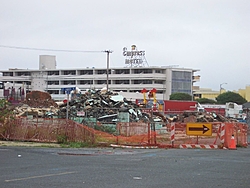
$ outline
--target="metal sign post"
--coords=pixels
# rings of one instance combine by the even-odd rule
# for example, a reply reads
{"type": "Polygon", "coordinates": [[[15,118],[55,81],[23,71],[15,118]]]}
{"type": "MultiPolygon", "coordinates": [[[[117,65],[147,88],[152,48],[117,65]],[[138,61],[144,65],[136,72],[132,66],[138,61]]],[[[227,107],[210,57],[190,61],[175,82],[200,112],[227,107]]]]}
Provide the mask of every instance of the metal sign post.
{"type": "Polygon", "coordinates": [[[69,102],[69,95],[71,91],[76,90],[76,87],[70,87],[68,88],[61,88],[61,91],[65,92],[67,95],[67,101],[66,114],[66,118],[68,121],[68,116],[69,102]]]}
{"type": "Polygon", "coordinates": [[[66,114],[66,118],[68,121],[68,116],[69,102],[69,92],[65,92],[67,93],[67,101],[66,114]]]}

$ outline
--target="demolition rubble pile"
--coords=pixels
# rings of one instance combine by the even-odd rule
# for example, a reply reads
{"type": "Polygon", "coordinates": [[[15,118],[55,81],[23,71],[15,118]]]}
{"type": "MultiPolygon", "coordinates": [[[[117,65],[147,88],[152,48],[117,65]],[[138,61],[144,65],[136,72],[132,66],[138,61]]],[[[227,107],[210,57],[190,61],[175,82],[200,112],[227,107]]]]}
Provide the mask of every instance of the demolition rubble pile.
{"type": "Polygon", "coordinates": [[[225,117],[219,114],[214,113],[198,112],[183,112],[183,113],[173,117],[174,118],[168,118],[168,121],[171,122],[187,123],[190,122],[234,122],[238,121],[236,119],[228,118],[225,117]]]}
{"type": "Polygon", "coordinates": [[[17,106],[14,110],[14,114],[16,114],[16,116],[23,116],[32,115],[40,117],[45,117],[50,114],[57,114],[58,108],[58,106],[56,102],[51,98],[50,94],[46,92],[36,91],[32,91],[32,92],[26,94],[26,100],[21,104],[17,106]]]}
{"type": "MultiPolygon", "coordinates": [[[[166,123],[175,122],[183,123],[192,122],[231,122],[237,120],[226,118],[219,114],[214,113],[188,112],[184,112],[178,115],[173,118],[167,118],[160,112],[144,113],[142,109],[136,104],[132,102],[127,100],[122,96],[116,93],[109,92],[98,90],[92,90],[83,94],[82,94],[77,98],[69,102],[69,109],[68,113],[70,118],[77,117],[79,112],[84,112],[84,117],[91,117],[95,118],[100,122],[116,122],[118,117],[118,112],[128,112],[130,122],[136,122],[140,121],[149,122],[162,122],[166,123]]],[[[67,107],[65,103],[59,107],[59,111],[58,113],[59,117],[66,118],[67,107]]]]}
{"type": "MultiPolygon", "coordinates": [[[[80,95],[78,98],[77,98],[69,102],[69,106],[68,111],[69,118],[77,117],[79,112],[84,112],[84,117],[89,117],[96,118],[100,122],[116,122],[118,117],[119,112],[129,112],[129,118],[130,122],[145,121],[149,121],[150,117],[147,113],[142,113],[137,104],[127,100],[122,96],[116,93],[103,91],[99,90],[92,90],[80,95]]],[[[59,106],[58,117],[66,117],[67,109],[67,103],[59,106]]]]}
{"type": "MultiPolygon", "coordinates": [[[[136,104],[132,102],[127,100],[122,96],[117,93],[103,91],[99,90],[91,90],[87,92],[82,94],[81,94],[69,101],[68,105],[68,118],[72,119],[76,117],[83,116],[86,118],[96,118],[97,121],[102,122],[114,122],[119,121],[118,116],[119,112],[128,112],[130,122],[135,122],[142,121],[144,122],[155,121],[167,123],[174,122],[184,123],[191,122],[233,122],[238,120],[225,118],[225,117],[219,114],[214,113],[196,112],[184,112],[173,117],[169,117],[167,118],[159,112],[148,113],[144,113],[142,109],[136,104]]],[[[48,117],[57,116],[60,118],[66,118],[67,110],[67,103],[57,104],[51,97],[47,92],[36,91],[32,91],[26,95],[26,100],[21,104],[14,109],[14,113],[18,116],[23,116],[32,115],[38,117],[48,117]]]]}

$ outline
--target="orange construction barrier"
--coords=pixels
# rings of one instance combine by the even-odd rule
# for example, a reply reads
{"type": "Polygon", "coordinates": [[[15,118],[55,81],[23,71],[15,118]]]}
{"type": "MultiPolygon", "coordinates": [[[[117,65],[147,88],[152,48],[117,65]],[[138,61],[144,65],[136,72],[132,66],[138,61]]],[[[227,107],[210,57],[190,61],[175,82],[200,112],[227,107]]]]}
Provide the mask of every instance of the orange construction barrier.
{"type": "MultiPolygon", "coordinates": [[[[224,147],[230,149],[232,137],[233,134],[236,146],[241,147],[247,147],[248,145],[247,138],[247,132],[248,128],[247,124],[243,123],[235,122],[231,122],[229,123],[224,123],[225,127],[225,133],[223,137],[224,142],[222,142],[224,147]]],[[[222,140],[222,135],[221,138],[222,140]]]]}
{"type": "Polygon", "coordinates": [[[231,150],[236,150],[237,148],[236,149],[236,144],[235,139],[233,134],[231,137],[229,148],[231,150]]]}

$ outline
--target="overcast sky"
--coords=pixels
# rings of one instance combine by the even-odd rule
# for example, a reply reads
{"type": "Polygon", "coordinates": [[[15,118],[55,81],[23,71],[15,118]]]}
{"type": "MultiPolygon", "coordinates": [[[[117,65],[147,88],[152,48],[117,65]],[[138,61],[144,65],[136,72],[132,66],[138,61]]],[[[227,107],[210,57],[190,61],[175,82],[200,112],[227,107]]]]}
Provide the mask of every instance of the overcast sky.
{"type": "Polygon", "coordinates": [[[146,58],[149,66],[174,66],[201,70],[196,74],[201,76],[201,80],[196,84],[203,88],[210,88],[214,90],[219,90],[220,84],[227,82],[223,87],[227,90],[237,90],[250,84],[250,0],[119,0],[21,0],[0,0],[0,69],[5,70],[12,68],[39,69],[39,55],[55,55],[58,69],[93,67],[106,68],[106,54],[97,52],[63,52],[36,50],[28,50],[2,47],[5,46],[45,49],[66,50],[98,51],[109,50],[113,51],[110,57],[110,67],[125,67],[125,61],[122,52],[123,47],[130,49],[134,43],[139,50],[146,50],[146,58]]]}

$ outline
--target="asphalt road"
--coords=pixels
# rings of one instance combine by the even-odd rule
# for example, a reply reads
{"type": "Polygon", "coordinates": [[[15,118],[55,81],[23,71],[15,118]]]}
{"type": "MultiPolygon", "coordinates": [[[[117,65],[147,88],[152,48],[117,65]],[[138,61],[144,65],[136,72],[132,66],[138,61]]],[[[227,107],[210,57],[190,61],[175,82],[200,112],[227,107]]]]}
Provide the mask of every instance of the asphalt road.
{"type": "Polygon", "coordinates": [[[175,188],[216,188],[214,187],[229,188],[250,187],[250,148],[239,148],[236,150],[215,150],[193,149],[93,149],[73,149],[51,148],[13,147],[0,146],[0,187],[3,188],[19,188],[56,187],[107,188],[160,188],[164,187],[175,188]]]}

